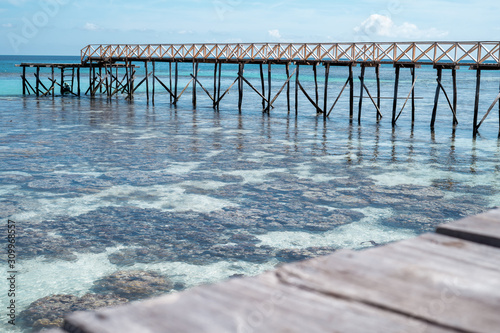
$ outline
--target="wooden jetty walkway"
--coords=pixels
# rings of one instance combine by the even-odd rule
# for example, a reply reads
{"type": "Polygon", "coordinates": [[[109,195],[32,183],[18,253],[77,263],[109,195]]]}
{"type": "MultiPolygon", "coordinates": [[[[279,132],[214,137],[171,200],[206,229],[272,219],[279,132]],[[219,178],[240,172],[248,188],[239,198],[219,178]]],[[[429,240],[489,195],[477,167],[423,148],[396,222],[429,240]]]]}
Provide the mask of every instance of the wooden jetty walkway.
{"type": "Polygon", "coordinates": [[[66,317],[64,329],[52,332],[81,333],[157,333],[207,332],[220,333],[273,332],[322,333],[329,332],[352,333],[429,332],[492,333],[500,331],[500,208],[476,216],[439,226],[435,233],[424,234],[419,237],[361,251],[342,250],[327,256],[285,265],[275,270],[256,277],[234,278],[217,284],[197,287],[181,293],[170,294],[141,302],[90,312],[77,312],[66,317]]]}
{"type": "Polygon", "coordinates": [[[145,83],[147,102],[151,99],[154,105],[156,83],[170,95],[170,102],[175,105],[188,87],[192,86],[192,103],[196,106],[197,97],[196,93],[198,85],[213,103],[213,108],[218,110],[222,99],[237,82],[238,89],[238,108],[241,113],[244,85],[246,85],[262,99],[263,112],[270,112],[276,99],[286,88],[287,108],[291,109],[291,83],[294,83],[295,109],[297,114],[299,91],[313,105],[317,113],[327,119],[349,85],[349,120],[354,119],[354,80],[353,67],[360,66],[360,85],[357,122],[361,122],[363,97],[366,93],[376,109],[377,121],[383,117],[380,108],[380,84],[379,67],[383,64],[392,64],[395,69],[394,90],[391,125],[395,126],[410,97],[412,124],[415,119],[415,100],[416,70],[424,65],[431,65],[437,70],[435,99],[430,125],[434,129],[440,93],[443,93],[450,107],[453,125],[458,124],[457,105],[457,70],[462,65],[476,71],[476,89],[473,126],[474,136],[500,98],[500,93],[479,121],[479,101],[482,70],[500,70],[500,42],[486,42],[409,42],[387,43],[346,43],[286,44],[274,43],[202,44],[88,45],[81,50],[81,64],[67,64],[61,67],[61,78],[58,84],[52,72],[51,85],[49,89],[41,83],[39,68],[50,66],[50,64],[19,64],[23,69],[23,94],[31,91],[37,95],[47,95],[57,84],[62,94],[80,95],[80,91],[75,93],[72,86],[67,85],[63,71],[77,69],[77,81],[81,80],[79,68],[89,68],[89,95],[106,94],[109,98],[118,93],[124,93],[130,101],[138,87],[145,83]],[[349,74],[344,85],[332,104],[327,97],[331,66],[348,66],[349,74]],[[412,78],[412,86],[401,108],[398,108],[400,69],[408,68],[412,78]],[[208,91],[209,83],[202,83],[198,73],[199,63],[214,63],[213,91],[208,91]],[[312,66],[315,86],[314,94],[306,91],[299,78],[301,66],[312,66]],[[223,64],[238,64],[238,69],[232,84],[226,88],[221,87],[221,70],[223,64]],[[193,63],[189,83],[178,93],[178,63],[193,63]],[[272,94],[272,66],[285,66],[287,79],[278,85],[279,89],[272,94]],[[260,87],[243,76],[245,64],[258,64],[260,68],[260,87]],[[376,78],[376,93],[372,94],[364,82],[365,70],[374,67],[376,78]],[[451,101],[441,81],[445,70],[450,70],[453,84],[451,101]],[[169,63],[168,85],[157,73],[155,65],[158,61],[169,63]],[[321,102],[318,89],[318,65],[324,66],[324,90],[321,102]],[[36,67],[36,89],[27,81],[26,70],[30,67],[36,67]],[[144,77],[139,81],[136,63],[144,64],[144,77]],[[263,65],[267,65],[267,88],[265,76],[263,65]],[[119,67],[125,71],[119,72],[119,67]]]}

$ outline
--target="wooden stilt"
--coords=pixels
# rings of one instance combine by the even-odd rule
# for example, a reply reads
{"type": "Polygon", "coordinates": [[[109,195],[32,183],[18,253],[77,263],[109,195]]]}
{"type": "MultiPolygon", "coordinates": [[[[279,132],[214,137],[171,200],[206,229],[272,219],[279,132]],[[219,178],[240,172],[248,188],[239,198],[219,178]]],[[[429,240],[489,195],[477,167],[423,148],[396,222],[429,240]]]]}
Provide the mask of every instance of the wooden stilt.
{"type": "Polygon", "coordinates": [[[412,126],[413,126],[415,121],[415,99],[414,88],[416,80],[416,67],[414,66],[409,70],[411,70],[412,80],[412,89],[411,93],[412,105],[412,112],[411,110],[412,117],[411,123],[412,121],[412,126]]]}
{"type": "MultiPolygon", "coordinates": [[[[287,86],[287,111],[289,114],[290,110],[290,83],[288,79],[287,86]]],[[[286,71],[287,79],[290,75],[289,74],[289,63],[286,63],[286,71]]]]}
{"type": "Polygon", "coordinates": [[[219,64],[218,73],[218,81],[217,98],[217,109],[219,112],[220,106],[220,104],[219,103],[221,99],[222,98],[220,94],[221,90],[221,83],[222,67],[222,63],[219,64]]]}
{"type": "Polygon", "coordinates": [[[136,71],[134,65],[133,66],[130,62],[129,64],[131,65],[131,90],[130,97],[131,101],[133,98],[133,94],[135,91],[134,85],[135,81],[135,77],[136,71]]]}
{"type": "Polygon", "coordinates": [[[175,62],[174,87],[174,100],[173,104],[176,105],[177,105],[178,97],[177,93],[178,85],[178,62],[175,62]]]}
{"type": "Polygon", "coordinates": [[[92,60],[90,60],[89,63],[89,87],[88,91],[92,92],[93,91],[92,86],[92,60]]]}
{"type": "Polygon", "coordinates": [[[118,76],[119,78],[118,74],[119,76],[119,69],[117,65],[116,70],[116,81],[115,79],[116,86],[116,90],[114,91],[117,91],[119,87],[120,81],[119,83],[118,76]]]}
{"type": "Polygon", "coordinates": [[[476,89],[475,98],[474,109],[473,130],[473,136],[475,137],[477,134],[478,129],[477,125],[478,115],[479,105],[480,89],[481,73],[481,69],[477,67],[476,72],[476,89]]]}
{"type": "Polygon", "coordinates": [[[77,96],[80,96],[81,94],[80,76],[80,67],[78,67],[77,70],[77,96]]]}
{"type": "Polygon", "coordinates": [[[36,96],[39,96],[39,88],[40,82],[39,77],[40,67],[37,66],[36,69],[36,96]]]}
{"type": "Polygon", "coordinates": [[[392,118],[392,126],[394,127],[396,124],[396,111],[397,107],[398,91],[399,82],[400,66],[396,64],[395,67],[395,74],[394,93],[393,105],[392,118]]]}
{"type": "MultiPolygon", "coordinates": [[[[262,92],[262,96],[265,96],[265,85],[263,69],[263,64],[261,63],[259,64],[260,70],[261,86],[262,92]]],[[[266,103],[263,97],[262,100],[262,108],[265,112],[266,107],[266,103]]]]}
{"type": "Polygon", "coordinates": [[[197,78],[198,68],[198,64],[197,62],[193,62],[193,71],[194,79],[192,85],[193,89],[192,94],[192,102],[194,107],[196,107],[197,100],[196,91],[197,78]]]}
{"type": "MultiPolygon", "coordinates": [[[[380,79],[380,64],[377,64],[375,68],[376,77],[377,91],[377,107],[380,111],[381,96],[380,79]]],[[[377,120],[380,120],[379,115],[377,112],[377,120]]]]}
{"type": "Polygon", "coordinates": [[[243,65],[244,64],[240,63],[237,65],[239,66],[238,71],[239,78],[238,83],[238,111],[241,112],[242,103],[243,95],[243,78],[242,80],[243,72],[243,65]]]}
{"type": "Polygon", "coordinates": [[[146,82],[145,80],[146,86],[146,92],[147,104],[149,104],[149,82],[148,73],[148,62],[146,61],[144,62],[145,70],[145,74],[146,82]]]}
{"type": "Polygon", "coordinates": [[[323,117],[325,121],[327,118],[327,114],[326,109],[327,111],[328,95],[328,87],[329,73],[330,65],[331,64],[327,63],[325,65],[325,81],[324,92],[323,117]]]}
{"type": "Polygon", "coordinates": [[[300,65],[298,64],[296,64],[296,72],[295,89],[295,111],[296,117],[298,114],[298,98],[299,80],[299,71],[300,65]]]}
{"type": "Polygon", "coordinates": [[[22,88],[23,90],[22,94],[25,95],[26,93],[27,88],[26,85],[26,66],[23,66],[22,80],[23,82],[22,88]]]}
{"type": "MultiPolygon", "coordinates": [[[[101,81],[102,79],[102,67],[99,67],[99,71],[98,71],[100,79],[101,81]]],[[[102,95],[102,85],[100,85],[99,87],[99,91],[102,95]]]]}
{"type": "MultiPolygon", "coordinates": [[[[317,63],[313,63],[314,83],[315,81],[315,100],[317,106],[318,104],[319,96],[318,92],[318,88],[317,71],[317,63]]],[[[318,112],[319,112],[319,110],[315,110],[318,112]]]]}
{"type": "MultiPolygon", "coordinates": [[[[54,83],[53,83],[55,79],[54,66],[52,66],[51,69],[52,86],[52,88],[54,88],[54,83]]],[[[53,99],[55,97],[55,93],[54,89],[52,89],[51,94],[53,99]]]]}
{"type": "MultiPolygon", "coordinates": [[[[169,62],[169,88],[171,92],[172,90],[172,62],[169,62]]],[[[173,98],[171,93],[170,95],[170,101],[171,105],[173,102],[173,98]]]]}
{"type": "Polygon", "coordinates": [[[267,101],[268,99],[267,106],[267,113],[270,113],[271,107],[271,85],[272,81],[271,68],[271,63],[268,63],[268,96],[267,101]]]}
{"type": "Polygon", "coordinates": [[[131,83],[131,78],[132,74],[131,71],[130,62],[128,61],[126,61],[126,65],[127,81],[127,90],[128,96],[127,96],[129,101],[131,101],[132,88],[131,83]]]}
{"type": "Polygon", "coordinates": [[[64,95],[64,82],[65,84],[64,77],[64,67],[61,67],[60,72],[61,76],[60,74],[61,81],[60,79],[60,91],[61,95],[64,95]]]}
{"type": "Polygon", "coordinates": [[[153,77],[152,84],[152,104],[154,107],[155,101],[155,61],[153,61],[152,64],[152,73],[153,77]]]}
{"type": "Polygon", "coordinates": [[[361,74],[359,78],[360,80],[360,94],[359,101],[358,120],[358,124],[362,123],[361,122],[362,106],[363,99],[364,85],[364,81],[365,67],[362,63],[361,65],[361,74]]]}
{"type": "Polygon", "coordinates": [[[217,90],[217,70],[218,64],[216,61],[214,64],[214,98],[213,108],[215,109],[216,108],[217,90]]]}
{"type": "MultiPolygon", "coordinates": [[[[439,83],[436,88],[435,98],[434,101],[434,105],[432,113],[431,123],[430,125],[431,129],[435,129],[434,128],[436,117],[438,104],[439,98],[440,88],[439,83]]],[[[437,79],[440,83],[442,76],[442,67],[437,67],[437,79]]],[[[476,124],[477,123],[474,123],[474,129],[476,124]]]]}
{"type": "Polygon", "coordinates": [[[354,100],[354,91],[353,72],[353,65],[351,62],[349,65],[349,79],[350,91],[349,112],[350,122],[354,121],[353,120],[354,100]]]}
{"type": "Polygon", "coordinates": [[[457,108],[457,100],[458,96],[457,91],[456,69],[457,68],[453,68],[452,71],[453,89],[453,112],[455,117],[453,119],[453,124],[455,127],[458,123],[456,116],[457,108]]]}

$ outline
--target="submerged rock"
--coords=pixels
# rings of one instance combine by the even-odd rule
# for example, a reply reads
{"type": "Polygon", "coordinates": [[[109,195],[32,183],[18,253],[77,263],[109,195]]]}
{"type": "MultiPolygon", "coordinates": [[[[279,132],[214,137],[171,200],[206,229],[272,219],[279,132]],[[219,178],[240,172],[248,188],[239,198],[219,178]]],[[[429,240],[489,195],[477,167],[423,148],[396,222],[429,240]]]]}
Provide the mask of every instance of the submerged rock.
{"type": "Polygon", "coordinates": [[[82,311],[93,310],[104,307],[113,306],[120,304],[127,303],[128,300],[112,294],[107,295],[91,294],[86,294],[82,297],[78,297],[73,295],[62,295],[53,295],[44,297],[30,304],[27,309],[21,312],[19,316],[19,322],[22,327],[30,327],[34,330],[38,330],[43,328],[62,327],[64,315],[77,311],[82,311]]]}
{"type": "Polygon", "coordinates": [[[136,270],[131,270],[129,271],[118,271],[99,280],[95,281],[92,290],[93,292],[116,295],[131,300],[141,299],[168,292],[174,289],[174,284],[168,279],[155,272],[136,270]]]}
{"type": "Polygon", "coordinates": [[[303,260],[312,258],[333,253],[336,249],[332,247],[309,247],[302,249],[283,249],[276,252],[276,258],[281,262],[290,262],[303,260]]]}

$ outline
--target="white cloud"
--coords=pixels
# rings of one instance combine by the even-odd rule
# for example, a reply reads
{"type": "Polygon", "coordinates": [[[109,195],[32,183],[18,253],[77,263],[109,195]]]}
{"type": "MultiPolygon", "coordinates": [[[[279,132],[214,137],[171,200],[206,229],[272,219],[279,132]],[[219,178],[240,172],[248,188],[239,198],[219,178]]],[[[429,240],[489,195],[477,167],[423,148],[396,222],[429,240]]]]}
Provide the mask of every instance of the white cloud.
{"type": "Polygon", "coordinates": [[[277,39],[281,38],[281,34],[280,34],[279,30],[275,29],[273,30],[269,30],[268,32],[269,36],[275,38],[279,38],[277,39]]]}
{"type": "Polygon", "coordinates": [[[84,26],[84,28],[82,29],[90,31],[95,31],[99,29],[99,28],[96,24],[90,23],[87,22],[84,26]]]}
{"type": "Polygon", "coordinates": [[[13,26],[13,24],[11,23],[6,23],[2,24],[2,27],[5,28],[12,28],[13,26]]]}
{"type": "Polygon", "coordinates": [[[434,28],[426,29],[420,29],[414,24],[406,22],[400,25],[395,24],[391,18],[387,16],[376,14],[372,14],[369,18],[364,21],[358,26],[354,28],[355,33],[360,37],[379,38],[387,38],[411,40],[424,39],[430,39],[435,40],[447,36],[448,32],[439,30],[434,28]]]}

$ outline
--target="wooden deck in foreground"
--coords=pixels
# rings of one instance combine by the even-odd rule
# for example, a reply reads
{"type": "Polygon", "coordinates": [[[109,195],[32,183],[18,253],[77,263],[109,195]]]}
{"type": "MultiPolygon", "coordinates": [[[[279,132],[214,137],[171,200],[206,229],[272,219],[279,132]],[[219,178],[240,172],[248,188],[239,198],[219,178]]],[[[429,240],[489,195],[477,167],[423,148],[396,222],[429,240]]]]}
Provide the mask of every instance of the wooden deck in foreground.
{"type": "Polygon", "coordinates": [[[95,312],[81,312],[68,315],[65,325],[66,333],[89,333],[238,332],[357,332],[361,333],[416,332],[480,332],[485,333],[500,332],[500,208],[483,214],[438,227],[436,233],[362,251],[340,251],[331,255],[288,265],[256,277],[231,279],[222,283],[194,288],[187,291],[114,308],[105,309],[95,312]]]}

